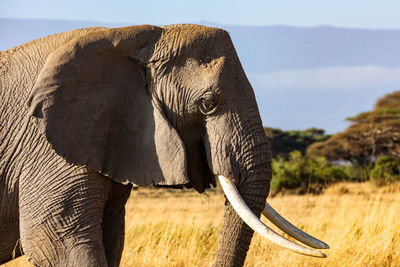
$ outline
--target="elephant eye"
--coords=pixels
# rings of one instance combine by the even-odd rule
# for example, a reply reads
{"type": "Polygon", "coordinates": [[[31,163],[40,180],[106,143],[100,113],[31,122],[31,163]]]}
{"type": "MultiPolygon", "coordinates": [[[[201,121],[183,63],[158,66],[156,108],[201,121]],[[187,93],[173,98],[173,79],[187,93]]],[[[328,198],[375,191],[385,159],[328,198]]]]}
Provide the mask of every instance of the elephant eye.
{"type": "Polygon", "coordinates": [[[216,110],[217,104],[217,98],[215,94],[212,94],[212,95],[202,98],[199,106],[201,113],[205,114],[203,115],[208,115],[212,113],[216,110]]]}

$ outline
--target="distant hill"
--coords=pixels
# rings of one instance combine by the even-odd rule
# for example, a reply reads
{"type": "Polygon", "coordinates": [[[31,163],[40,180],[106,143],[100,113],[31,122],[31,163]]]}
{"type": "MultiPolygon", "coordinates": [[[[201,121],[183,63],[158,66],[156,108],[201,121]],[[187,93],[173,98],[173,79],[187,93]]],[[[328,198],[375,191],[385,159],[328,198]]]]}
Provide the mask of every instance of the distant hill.
{"type": "MultiPolygon", "coordinates": [[[[344,129],[347,125],[344,119],[365,110],[370,110],[377,98],[387,93],[400,89],[400,30],[377,30],[336,28],[327,26],[313,27],[267,26],[263,27],[220,25],[205,22],[199,23],[221,27],[229,31],[242,63],[255,90],[264,124],[268,126],[286,129],[304,129],[313,126],[326,129],[330,134],[344,129]]],[[[93,26],[118,27],[132,24],[133,23],[115,24],[81,21],[0,19],[0,51],[46,35],[78,28],[93,26]]]]}
{"type": "Polygon", "coordinates": [[[226,26],[225,28],[230,32],[244,65],[247,67],[247,71],[259,73],[298,69],[309,69],[325,67],[330,67],[361,66],[370,65],[386,67],[391,67],[400,66],[400,30],[376,30],[354,29],[337,28],[325,26],[310,28],[304,28],[284,26],[259,27],[239,26],[226,26]]]}

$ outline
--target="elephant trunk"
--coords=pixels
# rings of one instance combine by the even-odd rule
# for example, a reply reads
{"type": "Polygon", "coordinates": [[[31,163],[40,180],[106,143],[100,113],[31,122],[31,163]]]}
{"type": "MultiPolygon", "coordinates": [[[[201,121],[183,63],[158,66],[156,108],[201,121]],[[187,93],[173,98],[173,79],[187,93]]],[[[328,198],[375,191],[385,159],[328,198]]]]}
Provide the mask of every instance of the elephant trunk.
{"type": "Polygon", "coordinates": [[[238,190],[233,179],[222,175],[218,175],[219,180],[227,199],[225,203],[224,218],[219,247],[216,257],[215,266],[243,266],[254,230],[272,242],[280,246],[301,254],[316,257],[327,257],[324,253],[303,246],[288,240],[279,235],[268,227],[259,219],[261,212],[275,225],[286,233],[303,243],[314,248],[323,249],[330,248],[327,244],[303,232],[287,221],[267,204],[265,201],[269,192],[269,182],[271,179],[271,169],[269,153],[265,149],[264,143],[260,143],[251,155],[250,159],[244,159],[244,162],[253,162],[248,165],[253,167],[242,171],[238,183],[238,190]]]}
{"type": "MultiPolygon", "coordinates": [[[[219,244],[219,248],[216,255],[216,260],[214,266],[243,266],[250,243],[252,237],[254,232],[241,218],[230,202],[226,199],[224,211],[224,217],[219,244]]],[[[269,191],[269,181],[267,187],[265,182],[270,180],[271,176],[270,172],[266,166],[261,174],[254,175],[247,180],[245,184],[240,187],[239,192],[241,196],[247,205],[258,218],[265,205],[265,200],[269,191]]]]}
{"type": "MultiPolygon", "coordinates": [[[[259,218],[265,206],[265,202],[268,195],[271,177],[271,161],[268,141],[265,135],[259,115],[255,102],[254,96],[243,95],[242,101],[235,102],[235,111],[223,116],[216,117],[208,122],[207,128],[209,129],[208,135],[206,140],[210,147],[210,152],[211,170],[216,175],[231,178],[232,183],[236,186],[241,197],[252,212],[259,218]]],[[[216,255],[214,266],[243,266],[254,231],[239,215],[228,198],[225,202],[223,224],[220,235],[219,246],[216,255]]],[[[247,92],[243,88],[242,92],[247,92]]]]}
{"type": "Polygon", "coordinates": [[[215,116],[206,122],[207,134],[204,141],[210,168],[214,174],[218,176],[226,197],[224,213],[224,219],[214,266],[243,266],[254,230],[277,245],[284,247],[301,254],[318,257],[326,257],[322,252],[315,251],[288,240],[280,236],[259,220],[262,210],[267,218],[285,232],[303,243],[316,248],[328,248],[329,246],[296,228],[273,210],[266,202],[269,191],[271,178],[271,160],[268,142],[264,132],[254,96],[247,88],[252,86],[248,83],[242,69],[236,73],[243,74],[237,76],[236,90],[241,93],[240,97],[231,99],[233,110],[223,116],[215,116]]]}

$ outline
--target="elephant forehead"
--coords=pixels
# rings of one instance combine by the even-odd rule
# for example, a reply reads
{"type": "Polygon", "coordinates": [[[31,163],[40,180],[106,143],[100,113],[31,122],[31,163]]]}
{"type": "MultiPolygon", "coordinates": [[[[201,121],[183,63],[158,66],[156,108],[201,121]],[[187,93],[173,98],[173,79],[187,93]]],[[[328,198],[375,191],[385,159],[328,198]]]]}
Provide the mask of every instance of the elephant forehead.
{"type": "Polygon", "coordinates": [[[155,52],[152,60],[157,60],[162,59],[166,60],[180,56],[199,55],[197,56],[212,55],[222,55],[224,50],[229,47],[229,49],[233,47],[231,43],[229,35],[224,29],[214,28],[198,25],[184,24],[182,25],[171,25],[163,27],[163,32],[157,43],[155,45],[155,52]]]}
{"type": "Polygon", "coordinates": [[[188,46],[201,40],[207,40],[219,38],[229,38],[229,34],[225,30],[218,28],[192,24],[178,24],[176,25],[169,25],[162,27],[165,30],[160,39],[160,40],[167,39],[174,37],[188,46]]]}
{"type": "Polygon", "coordinates": [[[186,60],[185,64],[180,67],[175,67],[174,75],[184,87],[188,88],[197,89],[208,89],[214,87],[218,87],[225,59],[223,56],[218,58],[214,59],[207,63],[200,63],[196,58],[190,58],[186,60]]]}

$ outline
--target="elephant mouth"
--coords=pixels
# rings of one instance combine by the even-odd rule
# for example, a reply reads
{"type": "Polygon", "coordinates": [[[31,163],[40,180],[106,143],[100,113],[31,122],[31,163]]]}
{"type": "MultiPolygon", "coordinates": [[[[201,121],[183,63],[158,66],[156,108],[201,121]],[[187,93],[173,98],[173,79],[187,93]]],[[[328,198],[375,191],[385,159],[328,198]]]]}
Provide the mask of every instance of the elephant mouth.
{"type": "MultiPolygon", "coordinates": [[[[218,176],[219,180],[226,197],[229,201],[234,209],[245,223],[256,232],[272,242],[280,246],[300,254],[316,257],[324,258],[326,255],[320,251],[314,250],[291,241],[281,236],[267,226],[252,212],[243,199],[237,189],[232,179],[219,175],[218,176]]],[[[280,229],[287,234],[299,241],[313,248],[322,249],[328,249],[329,247],[327,244],[315,238],[299,229],[286,220],[278,213],[266,202],[262,214],[280,229]]]]}
{"type": "Polygon", "coordinates": [[[206,150],[202,136],[198,136],[193,139],[187,147],[187,167],[190,183],[184,186],[188,188],[193,188],[200,193],[203,193],[206,189],[211,187],[211,185],[216,186],[216,182],[214,174],[209,167],[206,152],[206,150]]]}
{"type": "Polygon", "coordinates": [[[184,143],[187,149],[187,171],[190,182],[191,183],[179,185],[153,185],[156,187],[179,189],[188,188],[188,189],[193,188],[200,193],[203,193],[206,189],[211,188],[211,185],[216,188],[216,183],[215,174],[211,170],[208,164],[208,158],[207,160],[206,150],[203,139],[202,135],[196,135],[196,136],[184,138],[188,141],[184,143]]]}

